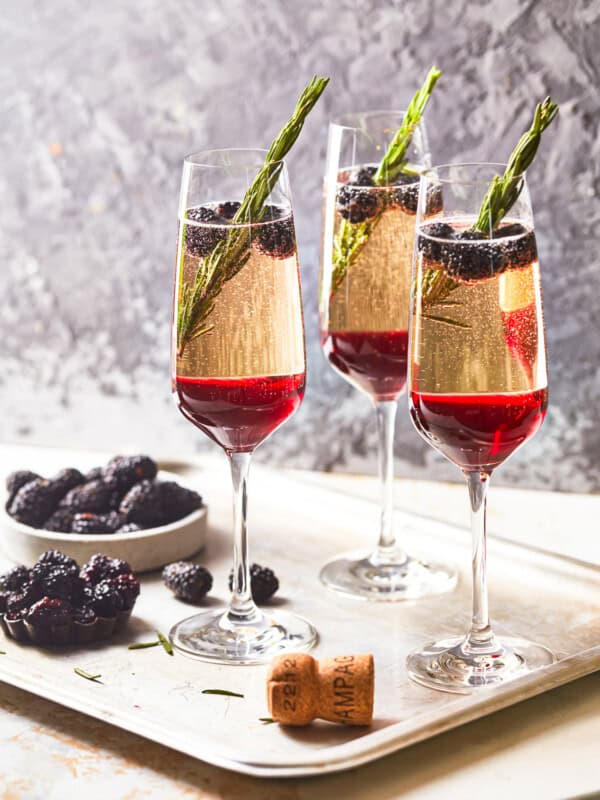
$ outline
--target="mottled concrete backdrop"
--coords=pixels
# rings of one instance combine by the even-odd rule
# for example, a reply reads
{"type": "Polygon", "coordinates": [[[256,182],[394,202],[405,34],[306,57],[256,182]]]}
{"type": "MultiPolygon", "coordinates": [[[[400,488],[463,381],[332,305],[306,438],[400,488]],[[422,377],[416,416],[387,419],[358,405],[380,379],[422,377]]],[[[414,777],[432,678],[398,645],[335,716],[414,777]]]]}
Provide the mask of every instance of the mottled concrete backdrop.
{"type": "MultiPolygon", "coordinates": [[[[168,363],[171,274],[175,252],[176,208],[182,155],[209,146],[266,146],[290,110],[304,82],[315,72],[332,76],[331,84],[290,158],[305,293],[310,377],[306,401],[297,416],[259,452],[262,459],[299,466],[368,471],[375,466],[375,440],[369,404],[324,365],[316,336],[316,290],[320,207],[319,190],[325,152],[327,118],[342,111],[404,105],[434,60],[445,72],[427,116],[436,161],[506,158],[515,139],[529,121],[534,102],[550,91],[561,106],[560,120],[548,134],[530,178],[542,260],[551,371],[551,406],[543,432],[497,474],[500,482],[583,491],[600,490],[600,259],[597,251],[600,175],[599,95],[600,75],[600,3],[596,0],[417,0],[408,2],[364,0],[136,0],[132,2],[0,0],[0,241],[2,304],[0,363],[1,439],[118,448],[132,447],[184,455],[209,444],[177,414],[169,396],[168,363]]],[[[425,445],[413,431],[402,404],[396,443],[399,475],[456,477],[456,471],[425,445]]]]}

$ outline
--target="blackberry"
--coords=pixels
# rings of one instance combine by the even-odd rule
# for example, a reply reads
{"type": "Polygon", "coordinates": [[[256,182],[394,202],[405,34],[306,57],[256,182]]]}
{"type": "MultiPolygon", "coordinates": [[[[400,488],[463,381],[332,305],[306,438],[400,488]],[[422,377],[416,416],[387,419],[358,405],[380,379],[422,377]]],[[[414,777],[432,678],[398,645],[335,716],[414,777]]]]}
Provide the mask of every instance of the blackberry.
{"type": "Polygon", "coordinates": [[[115,529],[107,521],[108,515],[99,515],[87,512],[83,513],[74,514],[70,532],[78,534],[106,534],[113,533],[115,529]]]}
{"type": "Polygon", "coordinates": [[[9,595],[10,597],[10,592],[0,591],[0,614],[4,614],[6,610],[7,602],[9,595]]]}
{"type": "Polygon", "coordinates": [[[430,223],[423,229],[427,234],[429,236],[441,239],[453,239],[455,234],[455,229],[449,224],[441,222],[430,223]]]}
{"type": "Polygon", "coordinates": [[[101,513],[109,510],[109,502],[111,491],[109,487],[101,480],[94,480],[75,487],[68,492],[63,498],[60,503],[60,507],[69,509],[73,514],[80,512],[101,513]]]}
{"type": "Polygon", "coordinates": [[[83,606],[78,606],[73,609],[73,618],[74,622],[87,625],[92,624],[97,620],[97,614],[91,605],[81,605],[83,606]]]}
{"type": "Polygon", "coordinates": [[[444,209],[442,185],[433,185],[429,184],[427,187],[427,192],[425,206],[426,206],[425,211],[426,216],[434,215],[440,213],[444,209]]]}
{"type": "MultiPolygon", "coordinates": [[[[250,567],[251,590],[253,598],[256,603],[263,603],[272,597],[277,591],[279,587],[279,581],[272,570],[254,563],[250,567]]],[[[233,591],[233,569],[229,576],[229,590],[233,591]]]]}
{"type": "Polygon", "coordinates": [[[30,570],[22,564],[13,568],[8,572],[0,576],[0,591],[7,592],[13,592],[21,590],[29,581],[31,577],[30,570]]]}
{"type": "Polygon", "coordinates": [[[68,570],[70,574],[77,575],[79,571],[79,567],[75,559],[57,550],[49,550],[42,554],[38,559],[33,569],[34,574],[42,575],[47,570],[57,566],[60,566],[68,570]]]}
{"type": "Polygon", "coordinates": [[[19,522],[34,527],[40,527],[55,509],[57,500],[54,486],[50,481],[39,478],[27,483],[18,490],[8,509],[8,513],[19,522]]]}
{"type": "Polygon", "coordinates": [[[95,554],[90,559],[81,569],[80,576],[91,585],[97,584],[107,576],[111,560],[108,556],[101,554],[95,554]]]}
{"type": "Polygon", "coordinates": [[[72,591],[71,601],[73,605],[80,606],[89,605],[93,598],[93,586],[89,583],[81,578],[79,578],[77,583],[74,583],[73,593],[72,591]]]}
{"type": "Polygon", "coordinates": [[[21,470],[10,473],[6,479],[7,499],[5,508],[8,509],[17,492],[28,483],[41,478],[38,474],[25,470],[21,470]]]}
{"type": "Polygon", "coordinates": [[[103,475],[103,467],[98,466],[91,469],[85,476],[85,482],[89,482],[101,479],[103,475]]]}
{"type": "Polygon", "coordinates": [[[182,561],[172,563],[164,567],[162,574],[163,581],[178,599],[193,603],[200,601],[212,588],[213,580],[211,573],[202,566],[187,562],[182,561]]]}
{"type": "Polygon", "coordinates": [[[82,569],[80,575],[86,581],[93,585],[99,583],[100,581],[115,577],[119,575],[132,572],[130,565],[125,561],[118,559],[114,559],[102,554],[95,554],[82,569]]]}
{"type": "Polygon", "coordinates": [[[258,227],[255,242],[258,250],[263,253],[280,259],[287,258],[294,254],[296,246],[294,222],[291,213],[280,220],[282,211],[273,206],[268,206],[266,218],[274,221],[265,223],[265,219],[262,220],[263,224],[258,227]],[[274,209],[271,213],[268,209],[274,209]]]}
{"type": "Polygon", "coordinates": [[[165,520],[162,505],[162,493],[159,484],[145,480],[132,487],[122,500],[119,510],[124,516],[127,522],[133,522],[138,524],[143,528],[155,527],[164,524],[165,520]]]}
{"type": "Polygon", "coordinates": [[[123,599],[123,609],[130,610],[134,605],[136,600],[140,593],[140,584],[138,579],[131,573],[126,573],[110,579],[110,584],[116,589],[123,599]]]}
{"type": "Polygon", "coordinates": [[[206,257],[212,252],[219,242],[225,238],[227,231],[218,225],[225,221],[213,208],[203,206],[186,209],[186,219],[200,224],[196,225],[190,224],[185,224],[185,249],[191,256],[206,257]]]}
{"type": "Polygon", "coordinates": [[[134,532],[142,530],[141,526],[135,523],[127,523],[116,529],[116,533],[125,533],[134,532]]]}
{"type": "Polygon", "coordinates": [[[354,224],[363,222],[375,216],[380,211],[383,201],[383,193],[376,186],[373,176],[377,169],[373,167],[363,167],[351,173],[346,183],[338,190],[336,198],[336,207],[343,218],[354,224]]]}
{"type": "Polygon", "coordinates": [[[49,531],[56,532],[69,533],[71,530],[71,526],[74,514],[69,509],[65,508],[58,508],[43,524],[43,528],[49,531]]]}
{"type": "Polygon", "coordinates": [[[157,463],[145,455],[135,455],[133,456],[117,456],[109,461],[103,472],[103,482],[113,491],[119,491],[122,495],[126,492],[135,484],[143,480],[151,480],[155,478],[157,473],[157,463]]]}
{"type": "Polygon", "coordinates": [[[123,492],[119,490],[115,490],[111,492],[108,502],[108,507],[112,513],[118,511],[123,496],[123,492]]]}
{"type": "Polygon", "coordinates": [[[106,568],[105,573],[106,578],[113,578],[123,574],[133,573],[131,567],[125,560],[118,559],[110,559],[106,568]]]}
{"type": "Polygon", "coordinates": [[[402,172],[393,180],[393,187],[388,190],[388,203],[392,206],[397,206],[407,213],[412,214],[416,214],[418,206],[419,192],[419,177],[411,175],[402,172]]]}
{"type": "Polygon", "coordinates": [[[105,524],[102,517],[96,514],[85,512],[74,515],[71,527],[71,532],[78,534],[107,534],[111,532],[110,528],[105,524]]]}
{"type": "Polygon", "coordinates": [[[166,524],[183,518],[203,506],[202,497],[196,492],[181,486],[175,482],[163,482],[158,484],[160,489],[162,509],[166,524]]]}
{"type": "Polygon", "coordinates": [[[218,206],[216,210],[217,217],[222,220],[231,221],[234,217],[240,207],[241,203],[236,201],[226,201],[218,206]]]}
{"type": "Polygon", "coordinates": [[[87,480],[80,471],[74,468],[68,468],[60,471],[51,481],[55,488],[57,493],[57,499],[61,499],[69,490],[85,482],[87,480]]]}
{"type": "Polygon", "coordinates": [[[116,532],[123,523],[124,519],[122,515],[116,511],[110,511],[109,513],[105,514],[100,517],[111,533],[116,532]]]}
{"type": "Polygon", "coordinates": [[[97,614],[102,617],[108,618],[116,616],[119,611],[123,609],[124,605],[124,601],[122,596],[109,580],[103,580],[94,587],[93,597],[90,605],[97,614]]]}
{"type": "Polygon", "coordinates": [[[6,612],[11,615],[20,614],[42,597],[43,593],[39,581],[33,580],[26,584],[18,591],[11,593],[6,600],[6,612]]]}
{"type": "Polygon", "coordinates": [[[33,605],[29,610],[26,616],[27,622],[36,627],[49,629],[58,626],[62,626],[70,624],[73,618],[72,606],[64,600],[45,596],[33,605]]]}
{"type": "Polygon", "coordinates": [[[44,595],[52,598],[56,598],[69,601],[83,591],[84,582],[78,575],[74,575],[62,566],[56,566],[39,579],[42,589],[44,595]]]}
{"type": "Polygon", "coordinates": [[[518,223],[502,227],[495,232],[493,238],[486,238],[480,233],[470,230],[452,231],[452,235],[448,235],[448,225],[444,223],[434,223],[423,228],[417,244],[418,248],[428,260],[440,263],[451,277],[464,282],[472,282],[492,277],[509,269],[517,269],[527,267],[537,256],[534,233],[518,223]],[[440,238],[453,240],[451,244],[436,240],[440,238]],[[508,237],[503,230],[509,229],[508,237]],[[433,240],[427,236],[438,237],[433,240]]]}

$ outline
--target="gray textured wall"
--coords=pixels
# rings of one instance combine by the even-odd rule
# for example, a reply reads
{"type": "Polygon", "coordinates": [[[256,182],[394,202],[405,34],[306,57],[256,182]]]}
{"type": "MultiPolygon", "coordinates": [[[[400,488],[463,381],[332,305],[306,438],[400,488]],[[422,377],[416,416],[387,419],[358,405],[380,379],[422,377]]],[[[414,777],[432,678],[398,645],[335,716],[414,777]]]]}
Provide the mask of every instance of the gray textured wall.
{"type": "MultiPolygon", "coordinates": [[[[599,171],[600,2],[553,0],[424,0],[387,2],[371,0],[137,0],[129,2],[1,0],[0,135],[2,342],[0,349],[1,439],[118,448],[129,446],[182,454],[209,445],[170,404],[168,373],[169,319],[181,158],[189,150],[211,146],[265,146],[289,112],[302,85],[313,72],[331,75],[332,83],[290,158],[305,294],[310,377],[305,403],[295,418],[259,451],[261,458],[307,467],[372,470],[376,461],[370,405],[325,366],[316,337],[316,293],[321,181],[328,116],[343,111],[404,105],[434,60],[445,72],[427,115],[434,160],[502,160],[529,119],[534,102],[550,91],[561,106],[560,122],[548,133],[530,178],[542,263],[551,373],[551,406],[543,432],[497,474],[500,482],[592,492],[600,488],[600,260],[597,250],[599,171]]],[[[402,405],[396,443],[399,474],[456,478],[456,471],[417,437],[402,405]]]]}

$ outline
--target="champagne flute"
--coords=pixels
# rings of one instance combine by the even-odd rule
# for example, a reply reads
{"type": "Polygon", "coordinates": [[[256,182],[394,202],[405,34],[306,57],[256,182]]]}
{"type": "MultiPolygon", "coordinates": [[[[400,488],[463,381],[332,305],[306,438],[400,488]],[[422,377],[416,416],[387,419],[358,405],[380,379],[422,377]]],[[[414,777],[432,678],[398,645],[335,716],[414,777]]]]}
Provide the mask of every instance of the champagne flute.
{"type": "Polygon", "coordinates": [[[412,679],[429,687],[458,692],[496,685],[555,660],[551,652],[542,646],[519,638],[496,638],[491,626],[488,609],[486,566],[486,500],[490,474],[541,427],[547,409],[547,375],[539,269],[531,206],[524,174],[514,173],[510,179],[521,192],[510,207],[498,196],[486,206],[483,200],[503,173],[503,164],[452,164],[435,168],[422,175],[417,225],[408,383],[410,416],[422,437],[465,473],[470,497],[473,544],[473,606],[471,627],[466,636],[433,642],[409,655],[406,665],[412,679]],[[443,208],[432,217],[421,200],[431,192],[443,197],[443,208]],[[501,222],[493,224],[494,209],[501,209],[501,222]]]}
{"type": "MultiPolygon", "coordinates": [[[[376,412],[379,448],[379,469],[381,485],[381,509],[379,542],[371,553],[352,553],[336,558],[321,570],[321,580],[331,589],[358,598],[389,601],[411,599],[452,590],[456,583],[455,571],[444,565],[428,564],[404,552],[394,528],[393,487],[393,460],[394,426],[398,401],[406,386],[409,303],[415,221],[419,188],[419,172],[430,163],[424,123],[413,125],[409,146],[402,154],[403,168],[392,176],[385,171],[381,182],[375,180],[400,133],[406,127],[407,113],[399,110],[350,114],[330,126],[324,197],[324,228],[320,285],[320,322],[322,351],[335,371],[370,399],[376,412]]],[[[429,205],[435,207],[436,197],[430,196],[429,205]]]]}
{"type": "Polygon", "coordinates": [[[246,517],[248,472],[252,452],[296,411],[303,398],[305,383],[305,356],[302,303],[291,199],[285,163],[266,160],[269,169],[268,202],[251,221],[239,222],[240,209],[265,161],[265,151],[222,149],[193,154],[184,161],[179,214],[179,242],[175,282],[174,323],[172,341],[172,386],[177,405],[184,416],[224,449],[230,461],[234,495],[233,589],[229,608],[203,611],[175,625],[170,634],[173,645],[191,656],[227,664],[260,663],[287,649],[306,650],[314,644],[318,634],[309,622],[289,612],[278,610],[260,611],[254,603],[251,591],[246,517]]]}

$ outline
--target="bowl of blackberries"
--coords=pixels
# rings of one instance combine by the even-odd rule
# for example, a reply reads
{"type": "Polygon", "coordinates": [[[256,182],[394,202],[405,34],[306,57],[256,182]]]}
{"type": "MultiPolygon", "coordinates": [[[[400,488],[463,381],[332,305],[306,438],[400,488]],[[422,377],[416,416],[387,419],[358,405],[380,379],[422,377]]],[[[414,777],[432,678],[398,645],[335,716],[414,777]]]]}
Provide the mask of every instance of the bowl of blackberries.
{"type": "Polygon", "coordinates": [[[101,550],[111,557],[126,560],[136,572],[159,568],[167,563],[189,557],[203,547],[206,531],[207,509],[200,494],[192,488],[182,484],[178,476],[159,470],[155,461],[147,455],[122,456],[118,455],[103,466],[84,471],[74,467],[68,467],[47,478],[27,469],[15,471],[7,476],[5,511],[0,539],[0,544],[6,555],[16,562],[29,562],[45,549],[58,549],[82,563],[101,550]]]}
{"type": "Polygon", "coordinates": [[[19,564],[0,576],[0,626],[7,635],[19,641],[43,645],[84,644],[108,638],[123,628],[129,619],[140,591],[140,584],[127,562],[96,553],[81,569],[74,559],[57,550],[49,550],[42,554],[30,568],[19,564]]]}

